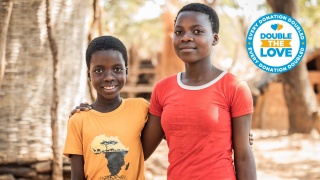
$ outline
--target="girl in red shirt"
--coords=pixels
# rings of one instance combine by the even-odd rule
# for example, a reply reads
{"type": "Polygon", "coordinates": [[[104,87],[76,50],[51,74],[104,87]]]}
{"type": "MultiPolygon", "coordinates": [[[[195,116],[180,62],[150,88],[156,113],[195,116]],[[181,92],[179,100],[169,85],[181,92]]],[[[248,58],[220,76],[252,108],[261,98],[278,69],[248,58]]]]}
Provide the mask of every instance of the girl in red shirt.
{"type": "Polygon", "coordinates": [[[169,155],[168,180],[211,179],[243,179],[247,180],[256,179],[256,170],[254,157],[249,142],[248,135],[251,127],[253,104],[251,93],[245,81],[240,80],[235,76],[216,67],[211,63],[212,46],[217,45],[219,40],[219,19],[215,11],[209,6],[198,3],[192,3],[183,7],[178,13],[174,25],[173,45],[176,53],[185,65],[185,71],[166,78],[157,83],[152,93],[149,112],[149,119],[142,132],[142,144],[146,159],[150,156],[165,135],[169,149],[169,155]]]}

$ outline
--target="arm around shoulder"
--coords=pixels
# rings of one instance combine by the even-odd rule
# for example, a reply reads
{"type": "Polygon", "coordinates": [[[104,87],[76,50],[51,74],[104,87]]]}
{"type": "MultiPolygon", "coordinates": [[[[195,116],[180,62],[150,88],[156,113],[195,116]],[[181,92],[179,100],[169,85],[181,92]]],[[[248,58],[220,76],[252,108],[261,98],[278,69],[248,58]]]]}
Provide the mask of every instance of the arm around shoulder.
{"type": "Polygon", "coordinates": [[[161,118],[158,116],[153,115],[149,114],[148,119],[142,131],[141,135],[141,139],[144,155],[144,159],[147,160],[161,142],[164,136],[164,132],[161,125],[161,118]]]}

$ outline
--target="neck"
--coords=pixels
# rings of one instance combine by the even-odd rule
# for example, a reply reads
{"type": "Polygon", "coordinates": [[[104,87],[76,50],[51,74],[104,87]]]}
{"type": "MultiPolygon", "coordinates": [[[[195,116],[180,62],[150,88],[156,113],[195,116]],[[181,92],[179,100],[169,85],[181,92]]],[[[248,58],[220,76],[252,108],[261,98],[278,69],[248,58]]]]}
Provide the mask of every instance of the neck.
{"type": "Polygon", "coordinates": [[[212,61],[206,61],[202,62],[190,63],[185,64],[186,71],[181,75],[181,82],[186,85],[195,86],[197,86],[205,84],[211,81],[220,75],[223,71],[215,67],[211,62],[212,61]]]}
{"type": "Polygon", "coordinates": [[[95,110],[103,113],[110,112],[116,109],[121,105],[122,101],[121,97],[119,96],[116,97],[112,99],[106,99],[98,95],[96,100],[92,105],[93,109],[95,110]]]}
{"type": "Polygon", "coordinates": [[[211,62],[207,61],[204,64],[203,62],[189,63],[185,64],[185,78],[189,79],[190,80],[200,80],[205,78],[209,76],[212,76],[212,74],[217,68],[214,67],[211,62]]]}

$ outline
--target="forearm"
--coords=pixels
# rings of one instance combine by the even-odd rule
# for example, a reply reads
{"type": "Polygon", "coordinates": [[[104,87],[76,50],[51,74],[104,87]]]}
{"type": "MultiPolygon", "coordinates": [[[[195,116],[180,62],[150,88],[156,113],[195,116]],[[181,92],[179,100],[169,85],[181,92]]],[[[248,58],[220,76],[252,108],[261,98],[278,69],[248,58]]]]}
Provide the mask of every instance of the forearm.
{"type": "Polygon", "coordinates": [[[256,169],[254,156],[251,148],[249,144],[249,140],[248,135],[250,131],[251,121],[251,114],[247,114],[249,115],[245,115],[238,117],[236,117],[232,119],[232,132],[234,155],[234,161],[237,180],[255,180],[257,179],[256,174],[256,169]]]}
{"type": "Polygon", "coordinates": [[[257,178],[256,173],[256,169],[255,160],[252,151],[249,151],[245,156],[241,157],[235,155],[234,160],[236,174],[237,180],[256,180],[257,178]]]}
{"type": "MultiPolygon", "coordinates": [[[[144,158],[145,162],[151,155],[155,150],[160,143],[161,143],[162,139],[160,140],[155,140],[157,141],[151,140],[155,143],[153,143],[151,148],[149,145],[149,147],[145,145],[143,145],[144,158]]],[[[141,140],[144,141],[146,140],[141,140]]]]}
{"type": "Polygon", "coordinates": [[[164,133],[162,129],[160,121],[160,117],[149,115],[149,118],[141,134],[141,140],[144,154],[144,158],[146,161],[155,150],[162,140],[164,136],[164,133]]]}
{"type": "Polygon", "coordinates": [[[71,180],[84,180],[86,179],[84,173],[84,160],[82,155],[70,155],[71,161],[71,180]]]}

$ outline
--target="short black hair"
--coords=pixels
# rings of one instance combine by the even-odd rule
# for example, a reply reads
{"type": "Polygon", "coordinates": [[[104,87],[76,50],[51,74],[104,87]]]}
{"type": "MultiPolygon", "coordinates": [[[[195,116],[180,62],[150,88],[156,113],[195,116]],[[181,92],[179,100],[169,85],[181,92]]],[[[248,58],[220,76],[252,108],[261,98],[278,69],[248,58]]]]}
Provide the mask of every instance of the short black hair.
{"type": "Polygon", "coordinates": [[[212,31],[216,33],[219,33],[219,18],[215,10],[209,6],[205,5],[206,4],[196,3],[191,3],[182,7],[177,14],[176,18],[175,19],[174,23],[175,25],[178,16],[181,12],[190,11],[198,12],[206,14],[209,16],[210,24],[211,22],[212,31]]]}
{"type": "Polygon", "coordinates": [[[90,69],[90,65],[92,56],[92,54],[98,51],[101,51],[106,50],[104,51],[112,50],[119,51],[122,55],[125,62],[125,67],[127,67],[127,63],[128,59],[127,54],[127,50],[124,44],[118,38],[111,36],[101,36],[92,40],[89,44],[86,51],[86,62],[88,70],[90,69]]]}

